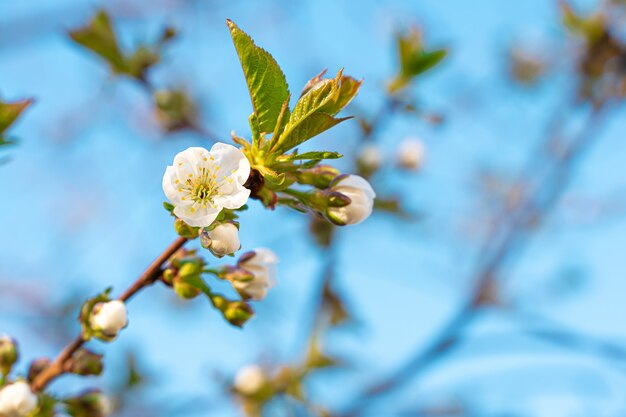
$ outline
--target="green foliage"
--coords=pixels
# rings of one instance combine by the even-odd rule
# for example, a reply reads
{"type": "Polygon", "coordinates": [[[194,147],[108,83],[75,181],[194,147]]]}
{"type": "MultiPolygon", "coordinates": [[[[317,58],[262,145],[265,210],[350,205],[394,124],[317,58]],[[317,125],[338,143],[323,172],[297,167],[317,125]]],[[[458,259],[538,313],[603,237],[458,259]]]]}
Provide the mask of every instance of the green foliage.
{"type": "Polygon", "coordinates": [[[405,34],[399,34],[397,37],[397,46],[399,62],[399,72],[391,82],[388,87],[390,93],[395,93],[408,86],[415,77],[429,70],[441,62],[448,52],[444,49],[427,50],[424,46],[420,33],[414,29],[405,34]]]}
{"type": "Polygon", "coordinates": [[[7,138],[5,134],[8,129],[17,119],[26,108],[32,104],[32,100],[31,99],[17,101],[12,103],[0,101],[0,146],[12,144],[14,142],[7,138]]]}
{"type": "MultiPolygon", "coordinates": [[[[230,30],[234,45],[240,60],[251,98],[254,111],[250,117],[251,130],[257,134],[264,133],[270,133],[274,131],[284,104],[289,100],[289,90],[285,76],[274,58],[265,50],[255,45],[251,37],[241,30],[231,21],[227,19],[227,24],[230,30]]],[[[286,111],[288,116],[288,108],[286,111]]]]}
{"type": "Polygon", "coordinates": [[[335,78],[324,78],[325,70],[312,78],[305,86],[294,108],[290,111],[289,102],[290,94],[284,74],[272,56],[265,50],[255,45],[253,39],[229,20],[227,22],[247,83],[253,106],[253,112],[249,119],[252,132],[252,145],[233,134],[233,141],[242,146],[254,170],[262,176],[263,182],[253,195],[272,207],[278,200],[273,192],[283,190],[296,181],[295,174],[298,170],[312,168],[324,159],[334,159],[342,157],[339,153],[322,151],[284,154],[310,139],[349,118],[338,118],[334,117],[356,96],[362,82],[345,75],[340,70],[335,78]]]}
{"type": "Polygon", "coordinates": [[[333,117],[351,101],[357,93],[362,83],[349,76],[343,76],[341,70],[334,79],[324,79],[318,76],[309,82],[305,91],[296,104],[282,132],[272,139],[271,150],[277,153],[283,153],[297,146],[343,121],[350,118],[337,118],[333,117]]]}
{"type": "Polygon", "coordinates": [[[105,10],[100,10],[85,26],[69,32],[70,38],[99,56],[108,63],[114,74],[124,74],[145,82],[146,71],[160,61],[160,49],[165,43],[174,38],[176,33],[172,28],[166,27],[163,31],[157,43],[151,46],[139,46],[134,52],[126,53],[121,48],[110,17],[105,10]]]}

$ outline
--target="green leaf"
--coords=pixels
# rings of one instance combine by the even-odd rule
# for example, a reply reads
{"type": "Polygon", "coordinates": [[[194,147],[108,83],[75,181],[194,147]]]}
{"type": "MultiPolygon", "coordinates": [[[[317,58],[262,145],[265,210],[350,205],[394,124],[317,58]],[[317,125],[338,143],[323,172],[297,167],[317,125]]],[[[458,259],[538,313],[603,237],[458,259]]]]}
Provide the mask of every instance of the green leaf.
{"type": "Polygon", "coordinates": [[[128,69],[128,62],[121,50],[109,16],[106,11],[100,10],[86,26],[69,32],[69,35],[74,41],[102,57],[111,67],[116,72],[126,72],[128,69]]]}
{"type": "Polygon", "coordinates": [[[312,151],[299,154],[293,153],[295,154],[287,155],[278,158],[278,162],[285,162],[297,160],[313,160],[336,159],[340,159],[343,155],[337,152],[321,151],[312,151]]]}
{"type": "MultiPolygon", "coordinates": [[[[234,45],[240,60],[251,98],[253,107],[253,114],[250,118],[252,131],[260,133],[272,133],[275,128],[284,103],[288,100],[289,90],[285,76],[274,58],[265,50],[255,45],[251,37],[241,30],[231,21],[227,19],[227,24],[230,30],[234,45]]],[[[289,116],[288,107],[284,116],[289,116]]]]}
{"type": "Polygon", "coordinates": [[[413,78],[429,70],[438,64],[447,54],[446,49],[438,49],[430,51],[425,49],[420,34],[417,30],[413,29],[406,34],[400,34],[397,38],[397,44],[400,67],[399,73],[392,81],[389,87],[390,92],[395,92],[407,86],[413,78]]]}
{"type": "MultiPolygon", "coordinates": [[[[11,103],[7,103],[0,101],[0,135],[6,131],[16,120],[20,115],[32,102],[32,100],[23,100],[11,103]]],[[[0,139],[0,144],[2,141],[0,139]]]]}
{"type": "Polygon", "coordinates": [[[351,77],[342,75],[341,70],[334,79],[321,79],[319,75],[311,80],[307,85],[305,92],[300,98],[293,110],[282,134],[278,137],[273,138],[272,150],[281,153],[293,148],[339,123],[350,118],[337,118],[333,117],[352,100],[360,88],[361,82],[351,77]]]}

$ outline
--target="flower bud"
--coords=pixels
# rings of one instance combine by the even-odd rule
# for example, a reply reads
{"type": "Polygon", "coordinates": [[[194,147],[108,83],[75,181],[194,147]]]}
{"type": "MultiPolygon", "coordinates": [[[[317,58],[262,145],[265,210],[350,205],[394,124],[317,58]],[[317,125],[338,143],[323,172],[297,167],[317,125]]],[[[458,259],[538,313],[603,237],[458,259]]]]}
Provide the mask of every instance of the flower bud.
{"type": "Polygon", "coordinates": [[[235,377],[233,386],[241,394],[250,396],[255,394],[260,391],[267,382],[267,378],[262,368],[257,365],[249,365],[239,370],[235,377]]]}
{"type": "Polygon", "coordinates": [[[403,141],[400,145],[397,152],[397,163],[401,168],[409,170],[418,170],[423,165],[425,157],[425,149],[423,144],[419,139],[410,138],[403,141]]]}
{"type": "Polygon", "coordinates": [[[91,327],[98,333],[105,337],[102,339],[111,339],[111,340],[117,336],[120,330],[127,326],[128,322],[125,304],[121,301],[117,300],[98,303],[94,306],[90,320],[91,327]]]}
{"type": "Polygon", "coordinates": [[[103,370],[103,363],[102,361],[103,355],[97,354],[81,347],[73,356],[71,362],[70,372],[74,374],[85,376],[92,375],[100,375],[103,370]]]}
{"type": "Polygon", "coordinates": [[[230,301],[227,305],[223,313],[225,319],[234,326],[241,327],[250,319],[254,316],[254,312],[250,306],[246,302],[240,301],[230,301]]]}
{"type": "Polygon", "coordinates": [[[247,279],[231,280],[233,286],[244,299],[260,300],[264,298],[269,290],[275,283],[276,269],[276,265],[278,262],[278,257],[274,252],[266,248],[258,248],[243,255],[242,255],[237,264],[238,269],[242,269],[252,275],[252,279],[247,279]]]}
{"type": "Polygon", "coordinates": [[[202,273],[203,264],[191,261],[183,263],[173,281],[174,290],[182,299],[192,299],[198,296],[201,291],[195,286],[189,283],[193,279],[199,278],[202,273]]]}
{"type": "Polygon", "coordinates": [[[8,375],[18,358],[17,342],[8,336],[0,336],[0,375],[8,375]]]}
{"type": "Polygon", "coordinates": [[[368,181],[361,177],[356,175],[348,175],[339,178],[331,185],[330,192],[337,192],[342,194],[350,199],[350,203],[340,207],[329,207],[326,212],[327,216],[334,224],[341,225],[356,224],[361,222],[367,218],[372,212],[375,193],[368,181]]]}
{"type": "Polygon", "coordinates": [[[20,381],[6,386],[0,390],[0,415],[4,417],[25,417],[32,413],[37,407],[38,400],[36,395],[31,390],[29,385],[25,381],[20,381]]]}
{"type": "Polygon", "coordinates": [[[175,230],[178,235],[184,238],[190,239],[194,239],[198,237],[200,228],[196,227],[193,227],[189,225],[182,220],[177,218],[174,223],[175,230]]]}
{"type": "Polygon", "coordinates": [[[305,170],[300,170],[296,171],[297,181],[299,184],[310,185],[320,189],[326,189],[329,185],[341,173],[335,168],[328,165],[319,165],[313,168],[305,170]]]}
{"type": "Polygon", "coordinates": [[[376,145],[372,144],[368,144],[363,147],[358,155],[357,160],[357,164],[360,171],[368,175],[378,170],[382,164],[383,156],[381,151],[376,145]]]}
{"type": "Polygon", "coordinates": [[[99,391],[93,390],[91,391],[87,391],[74,398],[72,398],[65,400],[68,413],[73,417],[107,417],[112,411],[112,407],[108,398],[99,391]]]}
{"type": "Polygon", "coordinates": [[[206,228],[203,229],[200,236],[202,246],[210,251],[215,256],[219,258],[233,253],[240,249],[241,246],[237,226],[231,223],[222,223],[210,230],[206,228]]]}

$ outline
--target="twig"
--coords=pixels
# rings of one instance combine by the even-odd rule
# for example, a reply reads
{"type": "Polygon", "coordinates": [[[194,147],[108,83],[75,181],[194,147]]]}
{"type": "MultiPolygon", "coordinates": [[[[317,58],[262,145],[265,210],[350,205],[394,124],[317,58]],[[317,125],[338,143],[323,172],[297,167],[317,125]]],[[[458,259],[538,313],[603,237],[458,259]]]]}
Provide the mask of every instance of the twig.
{"type": "MultiPolygon", "coordinates": [[[[67,367],[75,352],[83,346],[86,342],[82,334],[66,346],[52,364],[51,364],[40,373],[31,384],[31,388],[35,392],[41,391],[50,383],[55,379],[68,371],[67,367]]],[[[161,274],[163,264],[178,250],[184,245],[187,239],[179,237],[163,252],[150,265],[142,274],[118,299],[125,302],[145,287],[152,285],[158,278],[161,274]]]]}
{"type": "Polygon", "coordinates": [[[354,417],[364,411],[366,405],[382,395],[402,386],[411,379],[441,359],[457,345],[456,337],[462,329],[467,328],[477,318],[484,300],[485,293],[495,284],[499,272],[504,265],[526,242],[529,236],[527,228],[531,220],[538,222],[545,217],[556,202],[570,179],[575,164],[597,137],[598,125],[606,112],[604,106],[595,109],[581,131],[570,143],[569,147],[562,157],[558,159],[553,175],[540,182],[536,193],[528,197],[510,217],[510,223],[505,228],[501,238],[496,241],[494,248],[479,266],[477,270],[474,289],[468,300],[449,321],[426,349],[420,350],[383,380],[368,387],[354,399],[341,416],[346,417],[354,417]]]}

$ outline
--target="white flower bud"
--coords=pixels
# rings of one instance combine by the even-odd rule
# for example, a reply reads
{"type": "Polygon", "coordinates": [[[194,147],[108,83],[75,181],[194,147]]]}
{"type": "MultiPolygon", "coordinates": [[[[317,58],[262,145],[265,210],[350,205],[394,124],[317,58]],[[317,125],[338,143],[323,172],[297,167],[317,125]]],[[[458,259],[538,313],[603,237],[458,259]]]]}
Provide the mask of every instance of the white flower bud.
{"type": "Polygon", "coordinates": [[[260,390],[266,382],[266,377],[262,368],[257,365],[249,365],[239,370],[234,381],[234,386],[236,390],[243,394],[248,395],[254,394],[260,390]]]}
{"type": "Polygon", "coordinates": [[[91,326],[96,330],[100,330],[106,337],[115,337],[121,329],[127,326],[128,322],[125,304],[121,301],[117,300],[99,304],[95,306],[93,315],[91,317],[91,326]]]}
{"type": "Polygon", "coordinates": [[[201,240],[202,246],[211,251],[212,254],[219,258],[234,253],[241,248],[238,232],[238,228],[233,223],[224,223],[217,225],[213,230],[203,229],[201,236],[201,240]]]}
{"type": "Polygon", "coordinates": [[[269,289],[275,284],[276,268],[278,261],[278,257],[272,250],[265,248],[257,248],[249,254],[244,255],[238,263],[238,267],[247,271],[253,275],[252,280],[242,281],[233,280],[233,286],[242,296],[256,300],[260,300],[265,297],[269,289]]]}
{"type": "Polygon", "coordinates": [[[397,164],[402,168],[409,170],[418,170],[423,165],[425,157],[425,148],[423,144],[419,139],[411,138],[405,140],[398,146],[397,157],[397,164]]]}
{"type": "Polygon", "coordinates": [[[20,381],[6,386],[0,390],[0,415],[4,417],[25,417],[35,410],[37,406],[37,396],[31,391],[30,387],[26,382],[20,381]]]}
{"type": "Polygon", "coordinates": [[[339,179],[336,183],[331,186],[331,191],[338,192],[350,198],[351,202],[347,205],[342,207],[329,207],[327,211],[328,217],[335,223],[339,225],[357,224],[369,217],[372,212],[375,193],[368,181],[361,177],[356,175],[349,175],[339,179]]]}
{"type": "Polygon", "coordinates": [[[382,152],[377,146],[372,144],[367,144],[369,145],[364,146],[358,156],[357,161],[362,167],[369,171],[375,171],[381,166],[383,158],[382,152]]]}

